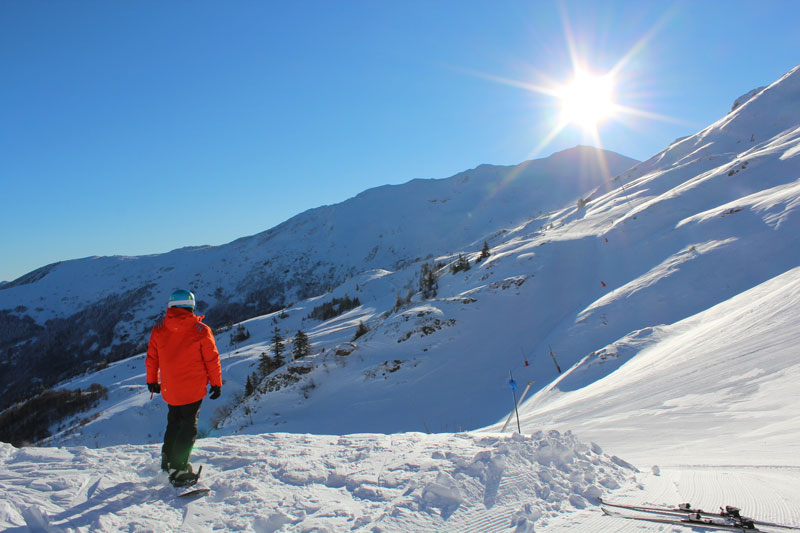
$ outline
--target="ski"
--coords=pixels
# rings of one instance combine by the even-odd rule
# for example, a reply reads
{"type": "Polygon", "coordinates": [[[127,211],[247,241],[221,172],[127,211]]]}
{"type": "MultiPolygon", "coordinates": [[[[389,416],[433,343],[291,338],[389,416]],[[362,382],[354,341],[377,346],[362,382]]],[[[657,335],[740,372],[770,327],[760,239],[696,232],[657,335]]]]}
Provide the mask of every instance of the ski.
{"type": "Polygon", "coordinates": [[[718,518],[731,520],[735,522],[744,523],[750,522],[757,526],[773,527],[787,529],[800,530],[800,526],[793,526],[759,520],[748,517],[741,516],[740,509],[732,506],[727,506],[718,512],[710,512],[699,509],[692,508],[689,503],[683,503],[675,507],[645,506],[630,505],[606,501],[599,497],[601,504],[608,506],[632,510],[641,512],[665,514],[675,516],[685,516],[689,515],[704,518],[718,518]]]}
{"type": "Polygon", "coordinates": [[[629,514],[625,514],[609,510],[605,508],[601,508],[604,514],[612,517],[666,524],[676,525],[694,528],[698,528],[715,529],[725,531],[750,532],[759,532],[763,530],[758,529],[751,523],[736,524],[717,522],[710,518],[682,518],[666,516],[661,517],[651,516],[640,516],[629,514]]]}
{"type": "Polygon", "coordinates": [[[669,514],[680,515],[682,516],[688,514],[703,514],[706,512],[700,509],[693,509],[689,503],[680,504],[678,507],[640,506],[611,502],[598,498],[602,505],[626,509],[643,512],[647,512],[669,514]]]}

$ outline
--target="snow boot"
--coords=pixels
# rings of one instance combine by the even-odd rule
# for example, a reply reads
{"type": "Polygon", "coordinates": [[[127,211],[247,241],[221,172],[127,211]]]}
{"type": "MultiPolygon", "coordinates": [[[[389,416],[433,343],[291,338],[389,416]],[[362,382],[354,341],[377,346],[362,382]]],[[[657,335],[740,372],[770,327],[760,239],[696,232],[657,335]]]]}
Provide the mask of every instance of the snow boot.
{"type": "Polygon", "coordinates": [[[172,485],[178,487],[183,487],[195,484],[197,482],[198,476],[194,473],[190,463],[188,463],[182,468],[172,468],[169,472],[169,480],[172,485]]]}
{"type": "Polygon", "coordinates": [[[170,468],[169,467],[169,462],[168,455],[164,452],[162,452],[161,457],[161,470],[165,472],[169,472],[170,468]]]}

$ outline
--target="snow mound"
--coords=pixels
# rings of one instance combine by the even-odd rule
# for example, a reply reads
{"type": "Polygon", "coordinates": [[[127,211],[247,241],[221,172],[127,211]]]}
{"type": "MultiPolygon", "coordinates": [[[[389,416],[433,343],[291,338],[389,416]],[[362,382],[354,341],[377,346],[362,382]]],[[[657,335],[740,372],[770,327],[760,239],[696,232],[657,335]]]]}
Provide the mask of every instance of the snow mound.
{"type": "Polygon", "coordinates": [[[532,435],[465,434],[433,435],[418,434],[325,436],[273,434],[201,439],[193,455],[194,466],[203,465],[203,479],[213,491],[199,503],[177,499],[158,470],[160,449],[157,445],[112,447],[95,450],[84,448],[16,448],[0,443],[0,488],[7,496],[0,511],[0,528],[25,527],[51,531],[86,528],[108,531],[242,530],[365,531],[480,531],[504,529],[522,532],[585,509],[596,510],[598,497],[617,487],[633,485],[635,472],[625,461],[604,454],[597,446],[584,444],[568,432],[551,431],[532,435]]]}

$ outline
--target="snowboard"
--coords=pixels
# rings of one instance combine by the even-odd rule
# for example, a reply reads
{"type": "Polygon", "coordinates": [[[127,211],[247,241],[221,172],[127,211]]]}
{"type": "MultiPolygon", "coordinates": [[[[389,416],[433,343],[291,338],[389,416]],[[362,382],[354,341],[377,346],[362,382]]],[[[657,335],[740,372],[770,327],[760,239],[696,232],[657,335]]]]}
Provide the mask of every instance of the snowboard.
{"type": "Polygon", "coordinates": [[[186,498],[197,497],[208,494],[211,489],[199,482],[189,486],[179,487],[174,487],[174,489],[178,498],[186,498]]]}

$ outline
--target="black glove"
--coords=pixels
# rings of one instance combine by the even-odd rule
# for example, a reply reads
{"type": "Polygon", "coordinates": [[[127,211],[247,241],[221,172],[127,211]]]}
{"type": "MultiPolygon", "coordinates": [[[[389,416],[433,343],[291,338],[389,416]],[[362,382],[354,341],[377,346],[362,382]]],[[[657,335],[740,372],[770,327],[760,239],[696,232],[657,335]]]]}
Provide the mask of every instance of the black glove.
{"type": "Polygon", "coordinates": [[[212,400],[218,399],[221,394],[221,387],[219,386],[211,386],[210,389],[209,398],[212,400]]]}
{"type": "Polygon", "coordinates": [[[153,393],[160,394],[161,390],[160,384],[158,383],[147,383],[147,385],[149,392],[153,393]]]}

